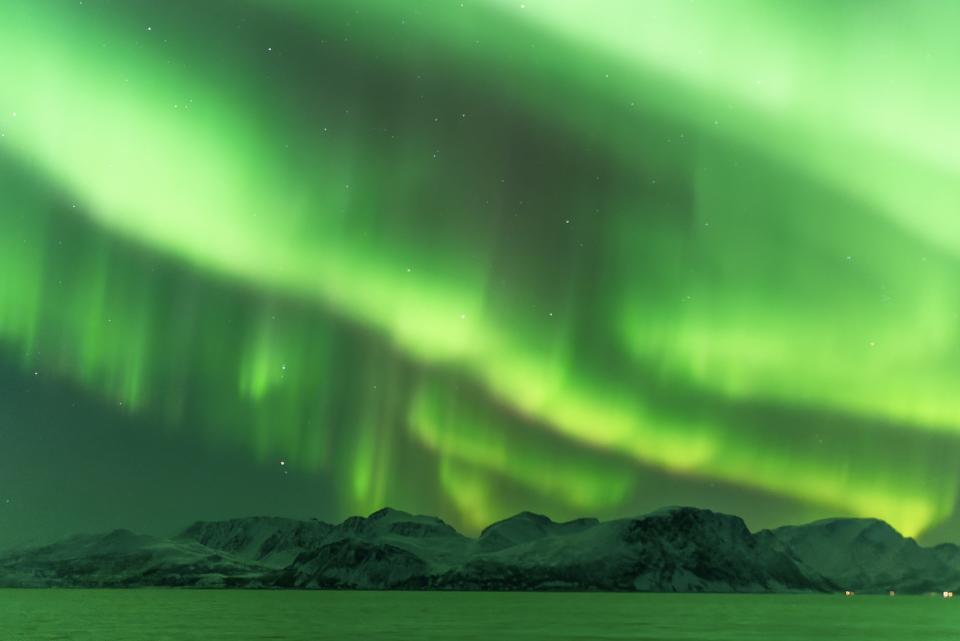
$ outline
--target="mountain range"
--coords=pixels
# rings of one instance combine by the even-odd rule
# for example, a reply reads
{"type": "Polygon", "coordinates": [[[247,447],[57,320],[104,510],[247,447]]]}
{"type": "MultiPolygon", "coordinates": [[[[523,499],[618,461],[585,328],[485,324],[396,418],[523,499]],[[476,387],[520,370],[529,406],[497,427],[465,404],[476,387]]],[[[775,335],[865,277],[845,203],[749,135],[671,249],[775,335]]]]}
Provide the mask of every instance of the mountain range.
{"type": "Polygon", "coordinates": [[[150,586],[338,589],[720,592],[832,592],[836,591],[920,593],[960,589],[960,547],[950,544],[924,548],[878,519],[839,518],[751,533],[741,518],[690,507],[671,507],[633,518],[600,521],[589,517],[561,523],[527,511],[487,526],[476,539],[465,536],[438,518],[384,508],[366,517],[352,516],[336,526],[316,520],[261,517],[195,523],[173,538],[159,538],[119,529],[105,534],[76,536],[59,542],[0,554],[0,587],[139,587],[150,586]]]}

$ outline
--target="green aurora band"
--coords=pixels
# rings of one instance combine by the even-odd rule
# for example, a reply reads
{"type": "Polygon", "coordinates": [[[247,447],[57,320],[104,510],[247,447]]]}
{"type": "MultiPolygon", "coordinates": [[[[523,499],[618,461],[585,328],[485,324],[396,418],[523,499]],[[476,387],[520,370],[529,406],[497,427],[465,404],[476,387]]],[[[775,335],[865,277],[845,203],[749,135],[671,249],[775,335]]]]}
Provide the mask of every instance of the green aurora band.
{"type": "Polygon", "coordinates": [[[66,2],[8,2],[0,26],[0,351],[29,373],[40,367],[126,411],[241,443],[265,463],[282,456],[303,468],[333,471],[343,512],[391,503],[449,515],[468,529],[531,506],[561,516],[609,515],[663,502],[649,479],[664,474],[678,483],[781,496],[805,516],[839,513],[881,517],[913,536],[954,514],[960,465],[960,334],[960,143],[955,111],[960,8],[949,3],[891,4],[503,1],[441,2],[248,1],[237,24],[224,17],[230,3],[66,2]]]}

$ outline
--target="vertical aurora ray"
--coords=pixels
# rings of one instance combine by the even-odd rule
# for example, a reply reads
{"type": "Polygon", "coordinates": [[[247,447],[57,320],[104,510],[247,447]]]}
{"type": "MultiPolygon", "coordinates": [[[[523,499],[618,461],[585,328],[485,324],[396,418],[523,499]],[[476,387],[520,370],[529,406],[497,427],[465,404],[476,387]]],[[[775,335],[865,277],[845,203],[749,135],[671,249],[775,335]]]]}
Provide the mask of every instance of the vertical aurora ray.
{"type": "MultiPolygon", "coordinates": [[[[935,70],[907,79],[908,65],[891,70],[920,96],[886,102],[876,43],[856,10],[792,7],[781,15],[752,1],[697,9],[670,3],[609,2],[597,17],[574,1],[519,9],[497,1],[415,10],[389,0],[360,10],[288,0],[244,9],[263,29],[244,36],[217,31],[215,11],[185,26],[174,11],[106,2],[16,7],[0,32],[3,215],[0,225],[0,337],[27,370],[41,363],[128,412],[150,414],[242,444],[264,461],[283,456],[312,469],[335,470],[344,509],[368,509],[404,498],[426,511],[452,504],[472,525],[503,513],[506,495],[521,488],[538,509],[612,513],[657,501],[638,480],[651,470],[730,487],[768,491],[823,511],[880,516],[912,535],[952,514],[955,505],[960,407],[950,393],[956,386],[959,227],[953,218],[960,164],[946,138],[951,92],[935,70]],[[736,47],[724,48],[745,20],[756,27],[736,47]],[[846,65],[831,65],[828,52],[846,51],[846,65]],[[138,11],[158,25],[146,32],[138,11]]],[[[919,33],[945,40],[930,11],[921,12],[919,33]]],[[[894,44],[909,57],[909,39],[894,44]]]]}

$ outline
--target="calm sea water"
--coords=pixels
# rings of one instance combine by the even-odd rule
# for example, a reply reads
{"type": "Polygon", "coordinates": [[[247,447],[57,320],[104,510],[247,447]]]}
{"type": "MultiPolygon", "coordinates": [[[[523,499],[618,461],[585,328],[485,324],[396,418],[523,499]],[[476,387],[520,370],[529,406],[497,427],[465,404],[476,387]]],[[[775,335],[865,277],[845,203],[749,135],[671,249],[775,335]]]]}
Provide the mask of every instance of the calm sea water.
{"type": "Polygon", "coordinates": [[[0,590],[0,640],[7,641],[86,640],[94,641],[271,640],[312,641],[324,639],[349,640],[545,640],[549,639],[748,640],[952,640],[960,638],[960,601],[929,597],[738,595],[584,594],[554,593],[435,593],[287,591],[211,591],[144,589],[140,590],[0,590]]]}

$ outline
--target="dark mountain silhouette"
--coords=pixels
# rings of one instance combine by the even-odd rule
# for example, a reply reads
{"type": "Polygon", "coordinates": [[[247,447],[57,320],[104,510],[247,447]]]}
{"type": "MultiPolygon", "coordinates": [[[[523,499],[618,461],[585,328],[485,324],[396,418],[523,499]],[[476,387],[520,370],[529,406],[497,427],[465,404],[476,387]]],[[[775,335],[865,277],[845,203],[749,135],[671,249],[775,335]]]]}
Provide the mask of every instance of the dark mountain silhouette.
{"type": "Polygon", "coordinates": [[[672,591],[681,592],[827,592],[832,591],[883,592],[892,589],[902,593],[954,590],[960,586],[960,548],[949,543],[926,549],[876,519],[836,519],[751,533],[739,517],[694,508],[671,507],[638,517],[601,522],[587,517],[559,524],[542,515],[524,512],[486,527],[477,539],[464,536],[440,519],[386,508],[365,517],[351,517],[336,526],[315,520],[260,517],[195,523],[172,539],[138,535],[125,530],[69,538],[60,543],[0,554],[0,585],[121,587],[144,586],[377,589],[672,591]]]}

